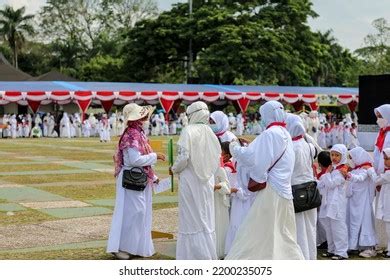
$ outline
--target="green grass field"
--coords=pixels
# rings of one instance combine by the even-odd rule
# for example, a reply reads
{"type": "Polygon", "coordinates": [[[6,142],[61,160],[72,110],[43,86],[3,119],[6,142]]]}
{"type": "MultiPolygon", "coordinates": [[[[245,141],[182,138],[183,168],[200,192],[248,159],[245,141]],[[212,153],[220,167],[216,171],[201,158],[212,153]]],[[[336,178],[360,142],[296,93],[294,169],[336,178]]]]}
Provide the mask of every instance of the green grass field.
{"type": "MultiPolygon", "coordinates": [[[[61,200],[66,201],[76,201],[93,206],[103,207],[112,211],[112,204],[115,197],[115,179],[112,172],[113,166],[112,157],[114,153],[118,138],[113,138],[111,143],[100,143],[96,137],[88,139],[18,139],[14,140],[8,139],[0,139],[0,227],[15,225],[32,225],[50,221],[65,219],[70,217],[60,218],[39,210],[21,206],[25,202],[61,200]],[[103,205],[93,205],[94,201],[99,202],[103,201],[103,205]],[[39,195],[43,196],[41,201],[39,195]]],[[[113,257],[105,252],[104,248],[58,249],[49,250],[45,249],[35,252],[23,252],[1,251],[0,245],[0,259],[113,259],[113,257]]],[[[164,198],[161,202],[153,204],[153,210],[177,207],[177,202],[173,202],[168,199],[177,196],[178,181],[176,177],[174,192],[170,191],[153,196],[164,198]]],[[[152,137],[151,142],[156,152],[167,152],[168,137],[152,137]]],[[[160,178],[168,177],[168,162],[159,162],[154,168],[160,178]]],[[[172,259],[172,258],[159,253],[149,259],[172,259]]],[[[357,256],[351,256],[351,259],[362,259],[357,256]]],[[[323,251],[319,251],[319,259],[323,259],[320,255],[323,251]]],[[[371,259],[383,259],[379,256],[371,259]]],[[[177,136],[173,140],[177,142],[177,136]]]]}

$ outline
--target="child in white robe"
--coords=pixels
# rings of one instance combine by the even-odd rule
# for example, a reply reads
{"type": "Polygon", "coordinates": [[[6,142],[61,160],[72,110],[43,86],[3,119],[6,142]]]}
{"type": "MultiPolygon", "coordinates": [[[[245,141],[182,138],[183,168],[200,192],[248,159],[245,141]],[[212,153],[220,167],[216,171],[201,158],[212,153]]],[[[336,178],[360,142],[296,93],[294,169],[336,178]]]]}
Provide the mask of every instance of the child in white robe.
{"type": "Polygon", "coordinates": [[[216,246],[218,259],[223,259],[225,256],[225,244],[226,234],[228,229],[229,223],[229,214],[230,200],[229,202],[230,187],[227,175],[224,169],[220,166],[214,176],[215,178],[214,195],[215,217],[216,244],[216,246]]]}
{"type": "Polygon", "coordinates": [[[373,160],[367,151],[360,147],[358,147],[351,150],[349,156],[354,166],[353,170],[347,176],[348,183],[347,188],[347,224],[349,235],[349,250],[364,250],[358,255],[367,258],[376,256],[376,252],[374,248],[376,244],[375,221],[374,222],[373,204],[375,189],[374,183],[368,173],[376,173],[372,166],[373,160]]]}
{"type": "Polygon", "coordinates": [[[385,225],[386,232],[387,238],[387,250],[383,254],[383,258],[390,258],[390,148],[386,148],[383,150],[384,162],[384,173],[380,174],[375,182],[377,186],[381,186],[379,193],[377,206],[376,211],[376,218],[383,221],[385,225]]]}
{"type": "Polygon", "coordinates": [[[327,171],[327,170],[332,164],[329,151],[321,151],[318,155],[318,164],[320,168],[320,172],[316,173],[317,182],[317,186],[322,197],[321,205],[318,210],[317,231],[317,239],[318,249],[327,249],[326,226],[326,209],[327,205],[326,192],[323,176],[327,171]]]}
{"type": "Polygon", "coordinates": [[[254,200],[255,194],[249,191],[241,182],[243,181],[238,175],[237,168],[239,171],[242,178],[247,174],[248,174],[242,164],[232,162],[232,158],[229,150],[229,146],[230,142],[224,142],[221,144],[222,150],[222,156],[225,170],[227,174],[231,188],[230,189],[230,205],[231,203],[230,212],[230,218],[229,225],[226,236],[225,249],[225,254],[228,254],[239,227],[244,219],[250,208],[254,200]]]}
{"type": "Polygon", "coordinates": [[[326,233],[328,245],[328,252],[322,255],[325,257],[330,257],[335,260],[342,260],[348,258],[348,231],[346,223],[346,207],[347,203],[345,195],[346,176],[348,171],[347,160],[347,148],[342,144],[337,144],[332,147],[331,152],[332,166],[330,166],[326,174],[322,176],[324,186],[326,194],[326,203],[327,205],[323,214],[325,218],[326,226],[326,233]]]}

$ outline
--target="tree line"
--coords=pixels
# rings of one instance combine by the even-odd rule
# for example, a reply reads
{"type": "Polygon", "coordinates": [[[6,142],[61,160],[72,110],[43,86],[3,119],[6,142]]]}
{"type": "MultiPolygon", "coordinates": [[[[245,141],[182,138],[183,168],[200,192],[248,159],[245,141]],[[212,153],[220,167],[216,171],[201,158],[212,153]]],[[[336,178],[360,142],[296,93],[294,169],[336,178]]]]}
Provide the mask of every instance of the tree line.
{"type": "Polygon", "coordinates": [[[358,75],[390,73],[390,24],[383,18],[373,21],[376,34],[368,34],[364,41],[364,47],[353,52],[341,46],[330,32],[314,32],[308,24],[308,19],[317,17],[310,0],[194,0],[191,12],[188,3],[176,3],[169,11],[159,12],[156,0],[48,0],[37,15],[26,15],[25,8],[15,9],[7,5],[0,10],[0,51],[17,67],[35,77],[54,69],[83,81],[113,81],[175,83],[186,83],[191,76],[190,82],[221,84],[264,84],[314,86],[358,86],[358,75]]]}

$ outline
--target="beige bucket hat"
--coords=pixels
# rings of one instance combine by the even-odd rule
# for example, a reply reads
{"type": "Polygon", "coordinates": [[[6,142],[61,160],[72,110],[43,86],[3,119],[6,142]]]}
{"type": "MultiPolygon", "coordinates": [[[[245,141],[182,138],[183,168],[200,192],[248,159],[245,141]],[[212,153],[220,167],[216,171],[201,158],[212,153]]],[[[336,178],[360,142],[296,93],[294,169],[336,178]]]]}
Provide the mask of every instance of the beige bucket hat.
{"type": "Polygon", "coordinates": [[[134,121],[142,119],[147,116],[150,118],[155,109],[155,107],[150,105],[146,106],[140,106],[135,103],[130,103],[125,106],[123,110],[124,119],[126,122],[129,121],[134,121]]]}

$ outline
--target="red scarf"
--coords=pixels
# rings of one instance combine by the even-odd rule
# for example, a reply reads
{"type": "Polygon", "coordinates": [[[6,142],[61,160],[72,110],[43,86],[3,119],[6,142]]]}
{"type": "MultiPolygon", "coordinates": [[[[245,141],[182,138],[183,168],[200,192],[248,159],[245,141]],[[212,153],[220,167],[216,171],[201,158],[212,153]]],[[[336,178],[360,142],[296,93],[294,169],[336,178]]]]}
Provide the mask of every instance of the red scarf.
{"type": "Polygon", "coordinates": [[[381,128],[379,132],[375,146],[377,147],[380,152],[382,152],[386,135],[387,132],[390,131],[390,126],[385,127],[387,128],[381,128]]]}
{"type": "Polygon", "coordinates": [[[369,162],[365,162],[361,164],[354,167],[353,170],[355,170],[363,167],[366,166],[372,167],[372,164],[369,162]]]}
{"type": "Polygon", "coordinates": [[[303,138],[305,136],[302,135],[298,135],[300,136],[294,137],[293,136],[292,141],[297,141],[303,138]]]}
{"type": "Polygon", "coordinates": [[[232,163],[234,162],[229,161],[224,163],[223,162],[223,167],[226,167],[230,169],[231,171],[231,173],[235,173],[237,172],[236,169],[235,164],[232,163]]]}
{"type": "Polygon", "coordinates": [[[346,164],[342,164],[340,165],[335,168],[335,170],[339,170],[347,166],[346,164]]]}
{"type": "Polygon", "coordinates": [[[322,170],[316,175],[317,179],[320,179],[322,175],[324,175],[327,171],[327,169],[324,169],[322,170]]]}
{"type": "Polygon", "coordinates": [[[273,122],[267,126],[266,129],[267,129],[273,126],[280,126],[285,128],[286,127],[286,123],[284,122],[273,122]]]}

